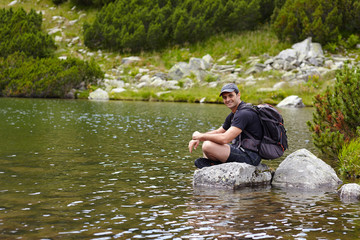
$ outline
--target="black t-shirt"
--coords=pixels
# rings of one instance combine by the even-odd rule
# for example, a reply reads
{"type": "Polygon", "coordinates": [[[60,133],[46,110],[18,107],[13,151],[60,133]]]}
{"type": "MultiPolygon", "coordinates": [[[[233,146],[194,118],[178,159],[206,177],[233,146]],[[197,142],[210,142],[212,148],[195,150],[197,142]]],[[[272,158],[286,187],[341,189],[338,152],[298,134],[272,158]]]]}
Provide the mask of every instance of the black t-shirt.
{"type": "MultiPolygon", "coordinates": [[[[226,118],[224,124],[223,122],[223,127],[226,131],[227,130],[232,126],[239,128],[243,131],[245,130],[246,131],[253,136],[256,140],[260,140],[262,137],[263,133],[261,123],[259,118],[256,112],[250,109],[241,107],[247,103],[241,102],[239,107],[235,114],[231,112],[226,118]]],[[[242,132],[238,137],[238,139],[246,139],[250,138],[245,134],[247,133],[242,132]]]]}

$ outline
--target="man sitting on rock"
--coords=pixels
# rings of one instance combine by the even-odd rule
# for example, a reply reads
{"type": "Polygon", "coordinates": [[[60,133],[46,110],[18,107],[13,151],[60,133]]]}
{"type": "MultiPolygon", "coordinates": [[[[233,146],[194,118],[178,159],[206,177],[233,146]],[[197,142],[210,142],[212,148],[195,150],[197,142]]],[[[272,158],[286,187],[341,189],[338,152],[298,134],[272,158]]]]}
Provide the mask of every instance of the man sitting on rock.
{"type": "Polygon", "coordinates": [[[203,142],[202,146],[203,158],[199,158],[195,160],[195,166],[201,168],[228,162],[236,162],[245,163],[256,166],[260,163],[261,158],[257,152],[248,149],[240,144],[243,143],[250,139],[244,131],[245,131],[252,135],[256,140],[260,140],[263,134],[260,120],[257,113],[248,108],[242,108],[246,103],[241,101],[238,87],[235,84],[231,83],[223,86],[221,90],[220,96],[222,96],[224,104],[231,110],[231,113],[227,116],[223,124],[220,128],[205,133],[201,133],[197,131],[194,132],[188,146],[191,154],[193,149],[196,149],[201,141],[203,142]]]}

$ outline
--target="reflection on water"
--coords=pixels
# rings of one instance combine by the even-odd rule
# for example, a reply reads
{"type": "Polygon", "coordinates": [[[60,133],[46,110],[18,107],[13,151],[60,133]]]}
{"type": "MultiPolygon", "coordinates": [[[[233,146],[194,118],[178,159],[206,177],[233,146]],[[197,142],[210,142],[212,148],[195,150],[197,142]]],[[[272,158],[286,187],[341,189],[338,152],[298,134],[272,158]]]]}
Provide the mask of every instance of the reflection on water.
{"type": "MultiPolygon", "coordinates": [[[[162,239],[261,239],[272,238],[295,239],[355,239],[359,237],[358,220],[359,204],[342,204],[334,193],[293,193],[271,188],[244,189],[234,192],[192,188],[193,160],[201,154],[200,149],[190,155],[187,150],[187,144],[193,130],[205,131],[220,127],[229,110],[222,105],[211,105],[168,103],[126,102],[102,102],[29,99],[0,99],[0,175],[1,179],[0,194],[0,239],[80,239],[135,239],[139,238],[162,239]]],[[[312,109],[282,109],[288,132],[290,147],[286,154],[305,147],[316,154],[305,122],[311,119],[312,109]]],[[[282,159],[263,162],[275,168],[282,159]]]]}

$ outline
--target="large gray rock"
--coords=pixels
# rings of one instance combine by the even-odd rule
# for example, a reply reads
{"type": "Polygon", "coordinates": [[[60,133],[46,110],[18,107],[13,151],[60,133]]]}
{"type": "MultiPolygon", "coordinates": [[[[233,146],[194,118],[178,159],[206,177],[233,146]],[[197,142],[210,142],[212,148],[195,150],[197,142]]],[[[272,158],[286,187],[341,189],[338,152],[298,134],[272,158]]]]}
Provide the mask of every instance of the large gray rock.
{"type": "Polygon", "coordinates": [[[247,75],[258,73],[262,72],[265,69],[266,65],[258,63],[248,69],[245,73],[247,75]]]}
{"type": "Polygon", "coordinates": [[[324,57],[324,53],[323,51],[320,43],[311,43],[310,46],[310,51],[309,51],[307,56],[311,58],[322,58],[324,57]]]}
{"type": "Polygon", "coordinates": [[[296,189],[313,190],[324,189],[335,190],[342,182],[338,177],[333,169],[327,164],[309,151],[305,149],[300,149],[286,157],[286,158],[279,166],[275,172],[272,183],[273,186],[278,187],[283,187],[296,189]]]}
{"type": "Polygon", "coordinates": [[[169,70],[168,75],[171,79],[178,80],[185,77],[190,75],[190,69],[191,71],[189,64],[185,62],[181,62],[177,63],[169,70]]]}
{"type": "Polygon", "coordinates": [[[282,51],[277,55],[277,58],[283,59],[283,60],[291,62],[294,60],[296,60],[298,56],[298,52],[294,49],[286,49],[282,51]]]}
{"type": "Polygon", "coordinates": [[[292,49],[294,49],[299,55],[303,55],[307,56],[307,55],[311,48],[312,38],[310,37],[301,42],[295,43],[296,44],[292,45],[292,49]]]}
{"type": "Polygon", "coordinates": [[[89,100],[109,100],[109,95],[107,91],[106,93],[106,91],[99,88],[97,89],[93,92],[92,91],[89,95],[89,100]]]}
{"type": "Polygon", "coordinates": [[[191,59],[190,57],[189,64],[189,68],[192,70],[205,70],[209,68],[210,66],[204,59],[200,58],[198,58],[192,57],[191,59]]]}
{"type": "Polygon", "coordinates": [[[302,98],[299,97],[295,95],[291,95],[282,100],[278,105],[277,103],[277,107],[284,108],[300,108],[305,107],[304,103],[302,102],[302,98]]]}
{"type": "Polygon", "coordinates": [[[272,175],[270,170],[266,165],[262,164],[256,167],[245,163],[225,163],[221,164],[196,170],[194,174],[193,181],[193,186],[205,186],[214,188],[233,189],[237,189],[243,187],[249,186],[264,185],[269,185],[271,180],[272,175]]]}
{"type": "Polygon", "coordinates": [[[301,42],[294,44],[291,49],[286,49],[282,51],[274,58],[274,62],[272,63],[272,67],[277,70],[282,69],[288,71],[293,69],[301,64],[319,66],[323,64],[324,60],[324,54],[320,44],[318,43],[312,43],[311,36],[301,42]]]}
{"type": "Polygon", "coordinates": [[[321,44],[317,43],[313,43],[311,37],[309,37],[301,42],[297,43],[292,46],[292,50],[293,49],[298,52],[299,59],[300,58],[323,58],[324,56],[323,50],[322,49],[321,44]]]}
{"type": "Polygon", "coordinates": [[[214,60],[213,59],[209,54],[206,55],[201,58],[205,61],[206,65],[205,64],[206,68],[206,69],[210,69],[212,65],[214,60]]]}
{"type": "Polygon", "coordinates": [[[182,62],[177,63],[169,70],[168,75],[171,79],[175,80],[179,80],[188,76],[192,73],[196,76],[197,80],[202,81],[208,76],[213,75],[212,73],[206,70],[211,66],[204,59],[200,58],[191,58],[189,62],[190,63],[182,62]]]}
{"type": "Polygon", "coordinates": [[[345,202],[350,202],[359,201],[360,199],[360,185],[355,183],[349,183],[351,184],[346,184],[341,187],[338,191],[338,193],[340,197],[341,200],[345,202]]]}

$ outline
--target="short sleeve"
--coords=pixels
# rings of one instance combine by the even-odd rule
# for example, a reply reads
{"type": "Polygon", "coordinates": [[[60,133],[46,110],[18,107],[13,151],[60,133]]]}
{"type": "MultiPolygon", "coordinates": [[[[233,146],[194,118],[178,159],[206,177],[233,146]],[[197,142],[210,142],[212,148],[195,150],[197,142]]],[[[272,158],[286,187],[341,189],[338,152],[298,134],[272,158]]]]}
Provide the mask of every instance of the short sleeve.
{"type": "Polygon", "coordinates": [[[225,122],[224,122],[222,127],[226,130],[228,130],[231,126],[232,119],[234,115],[235,114],[231,113],[226,117],[225,122]]]}

